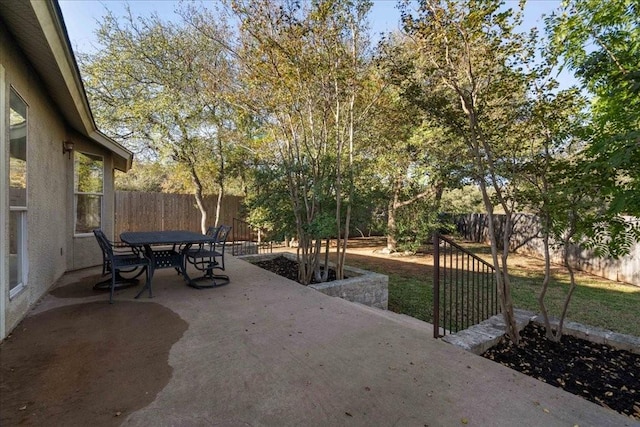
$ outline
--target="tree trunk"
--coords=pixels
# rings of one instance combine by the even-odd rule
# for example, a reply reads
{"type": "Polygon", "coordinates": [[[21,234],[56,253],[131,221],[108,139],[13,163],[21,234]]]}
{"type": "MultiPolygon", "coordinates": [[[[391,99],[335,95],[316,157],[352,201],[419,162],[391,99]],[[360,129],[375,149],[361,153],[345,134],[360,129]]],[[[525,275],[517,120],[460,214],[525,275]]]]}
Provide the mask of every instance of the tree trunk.
{"type": "Polygon", "coordinates": [[[436,212],[440,211],[441,202],[445,186],[444,182],[440,181],[438,181],[435,187],[434,208],[436,212]]]}
{"type": "Polygon", "coordinates": [[[396,219],[396,211],[393,202],[389,203],[387,218],[387,237],[386,235],[387,243],[387,248],[389,252],[395,252],[397,248],[397,241],[396,234],[397,236],[396,219]]]}
{"type": "MultiPolygon", "coordinates": [[[[575,276],[573,267],[571,265],[569,253],[570,247],[570,243],[575,233],[575,219],[572,219],[568,230],[565,235],[563,240],[564,250],[564,264],[569,272],[570,278],[570,288],[564,302],[562,312],[559,320],[558,327],[555,333],[554,340],[555,341],[559,342],[562,336],[564,323],[570,302],[573,294],[576,288],[575,276]]],[[[574,215],[572,212],[570,215],[574,215]]]]}
{"type": "Polygon", "coordinates": [[[224,196],[224,180],[225,174],[223,150],[223,146],[222,141],[219,135],[220,127],[218,125],[218,132],[217,139],[219,162],[219,170],[217,175],[218,193],[214,226],[217,227],[219,223],[221,210],[222,201],[224,196]]]}
{"type": "Polygon", "coordinates": [[[201,214],[201,230],[202,234],[205,234],[207,229],[207,212],[203,200],[202,185],[195,169],[195,167],[191,162],[190,167],[190,173],[194,184],[195,190],[194,195],[196,200],[196,204],[201,214]]]}
{"type": "Polygon", "coordinates": [[[562,312],[559,321],[558,328],[556,332],[556,341],[560,341],[563,331],[564,322],[568,311],[568,308],[574,292],[576,288],[576,284],[574,270],[570,263],[569,254],[569,239],[566,239],[565,243],[565,247],[564,262],[565,266],[569,272],[570,278],[570,286],[569,291],[566,297],[564,302],[562,312]]]}
{"type": "Polygon", "coordinates": [[[216,205],[216,209],[214,226],[217,227],[219,223],[219,221],[221,210],[222,201],[224,196],[223,195],[224,189],[220,186],[218,190],[218,195],[216,205]]]}
{"type": "Polygon", "coordinates": [[[519,343],[519,337],[515,323],[515,317],[513,313],[513,305],[507,299],[508,296],[505,291],[509,285],[509,281],[505,282],[505,273],[503,269],[505,261],[503,257],[503,263],[499,263],[497,244],[497,240],[494,219],[493,207],[487,191],[485,183],[482,180],[480,185],[484,202],[487,213],[489,233],[491,248],[492,260],[495,269],[497,292],[506,327],[506,332],[510,339],[515,343],[519,343]]]}
{"type": "Polygon", "coordinates": [[[392,200],[388,203],[387,222],[387,248],[389,252],[395,252],[397,249],[397,228],[396,217],[397,211],[399,204],[399,195],[401,188],[401,184],[399,179],[395,179],[393,186],[393,195],[392,200]]]}
{"type": "Polygon", "coordinates": [[[509,336],[515,344],[519,342],[519,334],[515,319],[509,272],[508,267],[508,262],[510,237],[512,232],[512,212],[503,205],[505,212],[505,222],[502,235],[503,241],[503,247],[501,259],[502,263],[502,267],[501,272],[503,279],[502,283],[503,287],[502,292],[503,308],[503,312],[505,319],[509,336]]]}
{"type": "Polygon", "coordinates": [[[546,224],[543,239],[544,254],[545,268],[545,272],[541,290],[538,299],[539,308],[544,320],[546,334],[546,338],[552,340],[556,340],[552,330],[545,302],[544,301],[550,280],[551,276],[550,265],[549,234],[549,232],[546,224]]]}
{"type": "Polygon", "coordinates": [[[507,264],[509,249],[509,239],[511,231],[511,214],[502,195],[495,176],[491,148],[483,138],[480,127],[479,128],[472,97],[468,99],[460,90],[459,96],[462,107],[469,121],[469,140],[468,144],[476,164],[477,180],[481,189],[484,203],[488,218],[488,222],[492,259],[495,270],[497,286],[497,292],[506,327],[506,333],[514,344],[519,344],[519,334],[517,330],[513,308],[507,264]],[[498,240],[494,219],[493,205],[488,193],[486,181],[487,177],[491,179],[491,183],[505,211],[506,222],[503,237],[502,253],[499,260],[498,253],[498,240]]]}

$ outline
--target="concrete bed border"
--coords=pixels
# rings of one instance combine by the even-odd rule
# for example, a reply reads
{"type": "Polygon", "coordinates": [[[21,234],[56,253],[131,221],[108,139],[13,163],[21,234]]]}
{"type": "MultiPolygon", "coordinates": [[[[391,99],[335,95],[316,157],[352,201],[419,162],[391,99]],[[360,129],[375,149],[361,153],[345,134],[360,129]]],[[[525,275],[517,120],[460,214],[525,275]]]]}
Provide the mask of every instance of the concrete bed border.
{"type": "MultiPolygon", "coordinates": [[[[501,313],[458,333],[444,336],[442,340],[476,354],[480,355],[490,348],[497,344],[506,331],[506,327],[501,313]]],[[[623,350],[640,355],[640,337],[631,336],[596,327],[588,326],[573,321],[565,321],[564,328],[564,334],[569,335],[599,344],[606,344],[619,350],[623,350]]],[[[544,326],[543,317],[529,311],[516,309],[514,312],[519,332],[531,321],[544,326]]],[[[558,319],[551,319],[552,326],[558,324],[558,319]]]]}
{"type": "MultiPolygon", "coordinates": [[[[381,274],[348,266],[345,266],[345,272],[348,278],[346,279],[318,284],[309,285],[309,287],[330,296],[339,297],[346,300],[381,309],[387,310],[388,306],[388,276],[381,274]]],[[[296,260],[296,255],[288,252],[275,252],[266,254],[258,254],[237,256],[237,258],[249,262],[256,262],[273,259],[279,256],[283,256],[292,260],[296,260]]]]}

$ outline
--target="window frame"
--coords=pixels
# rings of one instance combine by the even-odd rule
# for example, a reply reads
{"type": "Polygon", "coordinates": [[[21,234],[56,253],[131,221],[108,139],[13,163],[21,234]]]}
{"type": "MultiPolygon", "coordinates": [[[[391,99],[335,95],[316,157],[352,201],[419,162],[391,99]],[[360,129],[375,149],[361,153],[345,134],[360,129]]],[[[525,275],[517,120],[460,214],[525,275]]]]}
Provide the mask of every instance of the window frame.
{"type": "Polygon", "coordinates": [[[19,231],[17,246],[19,252],[15,254],[20,262],[18,268],[19,276],[16,285],[11,288],[11,281],[9,281],[9,300],[12,300],[26,288],[26,278],[28,273],[27,242],[27,234],[28,230],[27,225],[27,208],[23,207],[10,207],[10,216],[16,213],[18,222],[17,227],[19,231]]]}
{"type": "Polygon", "coordinates": [[[78,150],[74,151],[73,172],[73,203],[74,209],[73,213],[74,217],[73,232],[74,237],[85,237],[89,236],[93,237],[92,231],[82,232],[77,232],[78,220],[78,196],[83,195],[98,196],[100,200],[100,229],[103,225],[104,212],[105,180],[105,156],[101,154],[92,153],[88,151],[78,150]],[[78,154],[93,158],[99,158],[102,163],[102,173],[101,180],[102,178],[101,192],[86,192],[78,191],[76,167],[77,163],[75,158],[78,154]]]}
{"type": "MultiPolygon", "coordinates": [[[[16,88],[10,85],[10,98],[12,93],[25,105],[25,197],[23,205],[12,205],[9,197],[9,219],[15,213],[17,213],[19,235],[17,245],[18,251],[16,255],[19,261],[19,276],[16,285],[11,288],[11,279],[8,283],[9,289],[9,300],[13,299],[25,289],[29,270],[27,241],[28,237],[28,207],[29,203],[28,190],[29,185],[28,170],[28,155],[29,133],[29,105],[16,88]]],[[[7,173],[9,179],[6,183],[10,192],[10,180],[11,168],[9,163],[7,173]]],[[[8,145],[10,148],[11,138],[9,135],[8,145]]],[[[9,115],[12,108],[9,100],[9,115]]],[[[8,157],[9,162],[11,158],[10,151],[8,157]]],[[[9,121],[9,129],[12,127],[9,121]]]]}

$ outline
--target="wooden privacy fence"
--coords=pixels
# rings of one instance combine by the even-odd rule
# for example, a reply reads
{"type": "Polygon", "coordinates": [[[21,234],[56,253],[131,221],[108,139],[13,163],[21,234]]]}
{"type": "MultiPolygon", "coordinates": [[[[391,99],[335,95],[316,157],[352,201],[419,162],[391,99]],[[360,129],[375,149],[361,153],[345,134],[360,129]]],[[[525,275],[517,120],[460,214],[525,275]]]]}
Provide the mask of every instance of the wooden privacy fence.
{"type": "MultiPolygon", "coordinates": [[[[181,194],[153,193],[122,191],[115,191],[115,235],[118,236],[125,231],[185,230],[201,232],[200,224],[201,216],[193,195],[181,194]]],[[[234,217],[240,217],[239,213],[242,199],[236,196],[224,196],[222,202],[219,224],[231,225],[234,217]]],[[[217,196],[205,196],[204,204],[208,215],[207,225],[214,225],[217,196]]]]}
{"type": "MultiPolygon", "coordinates": [[[[577,269],[611,280],[623,282],[640,286],[640,242],[636,242],[628,255],[617,260],[598,256],[594,252],[572,244],[569,249],[570,257],[569,262],[577,269]]],[[[540,220],[534,215],[518,213],[514,215],[512,227],[511,250],[531,255],[540,258],[544,257],[543,240],[540,231],[540,220]]],[[[458,232],[466,239],[477,242],[489,242],[487,214],[468,214],[454,217],[458,232]]],[[[564,251],[559,248],[552,248],[551,252],[552,262],[560,264],[564,263],[564,251]]],[[[496,215],[495,228],[500,240],[505,226],[505,215],[496,215]]],[[[624,217],[627,221],[636,223],[640,222],[640,218],[630,217],[624,217]]]]}

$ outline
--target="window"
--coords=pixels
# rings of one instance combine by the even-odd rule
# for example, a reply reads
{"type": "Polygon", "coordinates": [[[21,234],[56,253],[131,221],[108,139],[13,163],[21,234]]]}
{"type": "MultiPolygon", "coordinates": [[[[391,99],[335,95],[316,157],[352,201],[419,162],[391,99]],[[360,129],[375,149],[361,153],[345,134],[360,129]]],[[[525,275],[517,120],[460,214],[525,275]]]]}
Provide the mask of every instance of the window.
{"type": "Polygon", "coordinates": [[[9,282],[10,298],[19,293],[24,286],[26,274],[26,266],[27,256],[26,252],[27,216],[27,105],[15,91],[11,88],[10,97],[10,104],[9,127],[10,132],[9,145],[9,204],[10,208],[9,229],[9,282]]]}
{"type": "Polygon", "coordinates": [[[75,234],[82,234],[91,233],[93,229],[101,227],[104,169],[103,162],[103,158],[100,156],[78,152],[76,150],[74,161],[74,182],[75,204],[76,217],[75,218],[75,234]]]}

